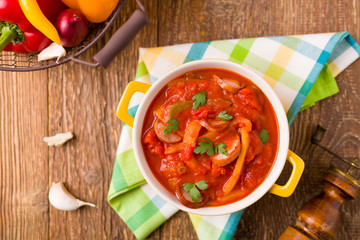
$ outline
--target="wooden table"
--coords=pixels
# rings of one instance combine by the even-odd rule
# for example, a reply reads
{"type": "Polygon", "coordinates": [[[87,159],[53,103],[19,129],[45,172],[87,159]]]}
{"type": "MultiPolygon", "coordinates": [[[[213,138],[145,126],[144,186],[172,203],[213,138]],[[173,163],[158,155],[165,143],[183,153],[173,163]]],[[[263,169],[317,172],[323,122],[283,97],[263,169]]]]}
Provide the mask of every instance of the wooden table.
{"type": "MultiPolygon", "coordinates": [[[[108,69],[93,68],[75,63],[69,63],[52,69],[26,73],[0,72],[0,239],[134,239],[134,235],[110,207],[106,199],[122,123],[115,116],[116,107],[126,84],[134,79],[138,57],[138,47],[152,47],[182,43],[221,39],[347,31],[360,43],[360,1],[338,0],[316,1],[307,0],[293,1],[202,0],[186,1],[153,0],[145,2],[150,22],[127,48],[114,60],[108,69]],[[47,197],[50,184],[55,181],[63,181],[74,195],[97,205],[95,209],[86,207],[73,212],[59,211],[50,206],[47,197]],[[50,148],[42,141],[43,137],[70,130],[76,137],[71,143],[59,148],[50,148]]],[[[306,161],[306,169],[298,187],[290,198],[282,198],[268,194],[246,210],[235,233],[234,239],[276,239],[288,225],[295,223],[295,214],[302,204],[321,191],[323,184],[322,179],[332,162],[336,164],[335,159],[310,143],[310,138],[318,123],[328,130],[322,143],[344,157],[359,156],[360,132],[360,61],[358,60],[337,77],[340,91],[337,95],[320,102],[313,107],[298,114],[291,127],[291,139],[290,148],[306,161]]],[[[198,239],[186,213],[179,212],[151,235],[148,239],[198,239]]],[[[340,228],[334,239],[360,239],[360,199],[345,204],[340,228]]],[[[128,1],[115,27],[124,23],[136,7],[135,1],[128,1]]],[[[103,40],[81,57],[88,60],[100,49],[113,32],[113,27],[103,40]]],[[[291,168],[287,166],[283,175],[285,179],[291,168]]]]}

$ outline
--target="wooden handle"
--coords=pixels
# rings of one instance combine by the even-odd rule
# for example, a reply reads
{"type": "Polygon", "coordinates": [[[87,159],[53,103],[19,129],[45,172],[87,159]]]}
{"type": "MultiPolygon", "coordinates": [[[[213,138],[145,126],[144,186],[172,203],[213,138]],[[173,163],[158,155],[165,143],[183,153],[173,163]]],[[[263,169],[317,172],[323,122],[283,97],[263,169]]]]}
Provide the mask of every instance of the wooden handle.
{"type": "Polygon", "coordinates": [[[145,12],[138,10],[136,10],[132,15],[113,35],[104,47],[92,58],[106,69],[113,59],[117,56],[120,51],[126,47],[129,43],[136,35],[149,21],[149,20],[145,12]]]}
{"type": "Polygon", "coordinates": [[[323,190],[320,194],[308,202],[298,211],[296,225],[294,226],[289,226],[280,237],[279,240],[308,240],[327,239],[332,238],[335,234],[339,224],[340,212],[341,208],[346,201],[357,197],[359,190],[359,186],[353,180],[339,170],[334,168],[329,171],[329,172],[325,178],[325,182],[323,190]]]}

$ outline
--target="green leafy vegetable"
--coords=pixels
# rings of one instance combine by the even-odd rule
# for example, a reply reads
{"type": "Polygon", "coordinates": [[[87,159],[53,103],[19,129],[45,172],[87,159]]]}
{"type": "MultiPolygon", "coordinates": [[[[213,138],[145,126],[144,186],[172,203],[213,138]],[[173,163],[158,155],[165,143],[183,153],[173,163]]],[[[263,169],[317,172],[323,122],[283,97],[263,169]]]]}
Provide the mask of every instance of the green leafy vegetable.
{"type": "Polygon", "coordinates": [[[218,117],[220,120],[225,121],[233,119],[233,116],[232,116],[228,114],[227,115],[227,110],[220,112],[217,117],[218,117]]]}
{"type": "Polygon", "coordinates": [[[200,106],[201,104],[201,106],[205,105],[206,101],[206,91],[201,91],[203,92],[198,93],[192,97],[192,100],[196,101],[194,102],[193,103],[193,110],[197,110],[200,106]]]}
{"type": "Polygon", "coordinates": [[[207,138],[201,138],[207,142],[199,142],[197,147],[194,149],[194,153],[198,154],[202,154],[206,152],[208,156],[214,155],[215,154],[213,144],[211,140],[207,138]]]}
{"type": "Polygon", "coordinates": [[[214,146],[211,140],[207,138],[200,138],[202,139],[206,141],[207,142],[199,142],[197,147],[194,149],[194,153],[196,154],[200,154],[207,153],[208,156],[214,155],[218,153],[221,153],[225,155],[228,155],[226,148],[226,145],[223,143],[219,143],[214,146]]]}
{"type": "Polygon", "coordinates": [[[204,190],[208,188],[208,184],[206,184],[206,180],[202,180],[193,184],[195,183],[184,183],[183,185],[183,189],[186,193],[187,192],[194,202],[198,202],[200,197],[201,197],[201,194],[199,190],[204,190]]]}
{"type": "Polygon", "coordinates": [[[174,134],[178,129],[178,126],[179,122],[175,119],[172,118],[168,120],[165,124],[167,124],[167,125],[164,130],[163,135],[166,135],[172,132],[172,130],[174,134]]]}
{"type": "Polygon", "coordinates": [[[221,153],[227,156],[228,154],[226,149],[226,145],[223,143],[218,143],[220,144],[216,144],[215,147],[215,154],[217,153],[221,153]]]}
{"type": "Polygon", "coordinates": [[[263,144],[266,144],[268,142],[269,138],[268,133],[266,129],[262,129],[259,134],[259,136],[263,144]]]}

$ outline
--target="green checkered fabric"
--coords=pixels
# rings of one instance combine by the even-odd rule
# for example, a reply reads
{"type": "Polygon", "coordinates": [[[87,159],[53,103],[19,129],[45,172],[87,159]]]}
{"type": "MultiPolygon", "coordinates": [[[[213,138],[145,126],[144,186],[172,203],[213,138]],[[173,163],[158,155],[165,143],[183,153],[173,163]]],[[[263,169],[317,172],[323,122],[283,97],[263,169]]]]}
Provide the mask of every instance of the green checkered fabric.
{"type": "MultiPolygon", "coordinates": [[[[359,57],[360,47],[352,37],[346,32],[339,33],[317,34],[306,35],[239,39],[204,42],[152,48],[140,48],[140,59],[135,80],[151,84],[171,69],[186,62],[201,59],[210,58],[225,59],[243,64],[258,73],[274,90],[280,99],[287,113],[290,124],[299,110],[312,106],[318,101],[339,92],[334,78],[343,70],[359,57]]],[[[108,200],[112,207],[133,232],[138,239],[144,239],[170,217],[178,211],[155,193],[145,181],[136,163],[132,145],[132,128],[125,125],[122,131],[115,161],[111,184],[109,189],[108,200]]],[[[190,214],[190,218],[199,238],[204,240],[231,239],[241,218],[242,211],[236,213],[220,216],[199,216],[190,214]]],[[[129,112],[134,117],[142,98],[139,94],[130,101],[129,112]]]]}

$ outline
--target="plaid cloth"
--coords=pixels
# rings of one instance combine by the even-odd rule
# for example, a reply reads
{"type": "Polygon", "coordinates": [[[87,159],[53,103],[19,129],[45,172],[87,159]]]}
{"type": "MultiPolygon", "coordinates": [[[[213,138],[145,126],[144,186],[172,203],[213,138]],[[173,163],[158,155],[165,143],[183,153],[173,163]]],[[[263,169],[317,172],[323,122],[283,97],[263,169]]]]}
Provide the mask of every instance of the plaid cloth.
{"type": "MultiPolygon", "coordinates": [[[[273,88],[279,97],[287,113],[289,123],[291,123],[299,110],[312,106],[318,101],[339,92],[334,77],[359,57],[360,53],[360,47],[352,37],[346,32],[340,33],[316,34],[308,35],[239,39],[215,41],[151,48],[141,48],[136,80],[148,83],[153,83],[166,72],[179,65],[190,61],[207,58],[227,59],[244,65],[251,68],[267,81],[273,88]]],[[[132,128],[125,125],[122,132],[115,162],[108,198],[109,203],[133,232],[138,239],[143,239],[179,210],[166,202],[151,189],[146,183],[137,166],[132,146],[132,128]]],[[[199,216],[190,214],[190,218],[199,238],[208,240],[217,239],[231,239],[241,217],[242,211],[222,216],[199,216]]],[[[128,111],[134,117],[143,94],[137,92],[132,99],[128,111]]]]}

